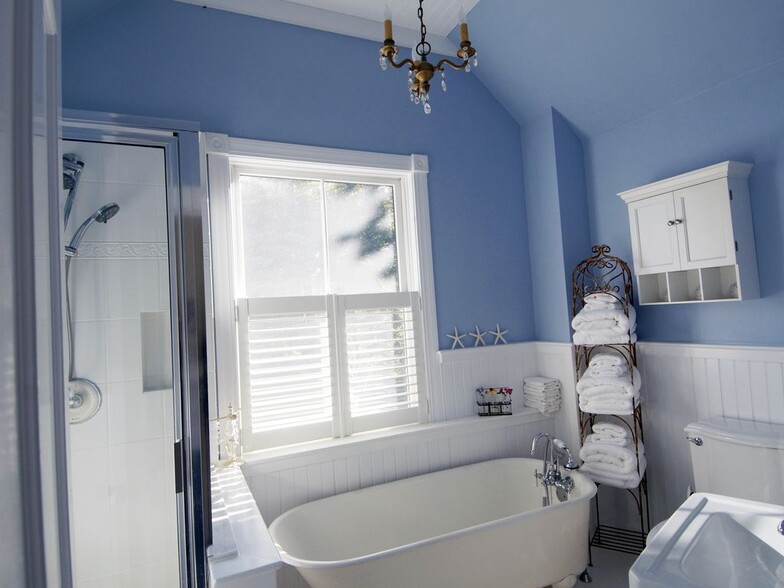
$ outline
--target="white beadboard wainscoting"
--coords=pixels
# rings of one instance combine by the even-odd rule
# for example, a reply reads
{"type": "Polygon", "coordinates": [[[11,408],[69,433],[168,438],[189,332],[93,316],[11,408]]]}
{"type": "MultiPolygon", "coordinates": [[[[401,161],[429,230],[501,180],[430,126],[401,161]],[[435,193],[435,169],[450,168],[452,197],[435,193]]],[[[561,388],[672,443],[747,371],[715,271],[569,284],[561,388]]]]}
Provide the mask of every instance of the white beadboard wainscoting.
{"type": "MultiPolygon", "coordinates": [[[[439,354],[444,393],[431,399],[431,424],[412,427],[396,435],[349,439],[326,448],[246,462],[242,469],[264,519],[269,522],[292,507],[322,497],[442,469],[500,457],[528,455],[532,438],[540,431],[556,434],[574,448],[579,447],[572,344],[534,342],[443,351],[439,354]],[[532,374],[558,378],[564,391],[562,409],[551,418],[522,407],[522,379],[532,374]],[[513,386],[513,417],[483,418],[475,416],[474,389],[480,386],[513,386]]],[[[648,462],[651,520],[653,524],[669,516],[685,499],[688,485],[693,484],[689,449],[683,429],[687,423],[712,416],[729,416],[764,422],[784,423],[784,348],[656,343],[638,343],[639,366],[642,376],[645,443],[648,462]]],[[[639,520],[624,492],[608,489],[602,502],[603,522],[636,528],[639,520]]],[[[307,588],[297,572],[286,565],[278,574],[279,588],[307,588]]]]}
{"type": "Polygon", "coordinates": [[[651,523],[655,524],[671,515],[686,498],[688,485],[693,485],[689,447],[683,428],[690,422],[714,416],[724,416],[768,423],[784,424],[784,347],[720,346],[659,343],[638,343],[638,361],[642,379],[645,445],[648,464],[651,523]]]}

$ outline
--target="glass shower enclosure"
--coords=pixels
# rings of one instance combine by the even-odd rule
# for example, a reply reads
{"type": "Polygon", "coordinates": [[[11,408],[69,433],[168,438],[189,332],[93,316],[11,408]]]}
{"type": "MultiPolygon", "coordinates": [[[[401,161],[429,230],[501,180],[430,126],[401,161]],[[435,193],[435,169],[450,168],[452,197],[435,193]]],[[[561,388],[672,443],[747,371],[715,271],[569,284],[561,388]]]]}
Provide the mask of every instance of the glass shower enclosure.
{"type": "Polygon", "coordinates": [[[91,115],[65,119],[61,146],[63,162],[62,210],[63,214],[65,339],[69,426],[68,472],[69,476],[73,574],[75,587],[136,586],[168,588],[205,585],[205,550],[210,541],[207,413],[207,374],[202,234],[203,186],[199,164],[198,131],[155,121],[91,115]]]}

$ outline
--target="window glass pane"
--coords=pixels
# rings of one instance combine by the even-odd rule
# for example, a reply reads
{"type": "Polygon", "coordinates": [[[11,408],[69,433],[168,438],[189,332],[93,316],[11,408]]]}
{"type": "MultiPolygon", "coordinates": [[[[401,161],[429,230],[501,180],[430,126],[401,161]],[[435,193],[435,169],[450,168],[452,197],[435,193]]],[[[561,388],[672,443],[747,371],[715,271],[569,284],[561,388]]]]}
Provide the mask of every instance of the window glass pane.
{"type": "Polygon", "coordinates": [[[326,293],[325,262],[323,248],[323,220],[321,182],[317,180],[308,180],[240,175],[239,186],[242,223],[242,243],[244,263],[245,297],[255,297],[321,295],[326,293]]]}
{"type": "Polygon", "coordinates": [[[325,182],[325,191],[327,215],[327,245],[329,253],[329,270],[330,292],[336,294],[355,294],[399,291],[398,267],[393,187],[389,185],[375,185],[351,183],[325,182]]]}

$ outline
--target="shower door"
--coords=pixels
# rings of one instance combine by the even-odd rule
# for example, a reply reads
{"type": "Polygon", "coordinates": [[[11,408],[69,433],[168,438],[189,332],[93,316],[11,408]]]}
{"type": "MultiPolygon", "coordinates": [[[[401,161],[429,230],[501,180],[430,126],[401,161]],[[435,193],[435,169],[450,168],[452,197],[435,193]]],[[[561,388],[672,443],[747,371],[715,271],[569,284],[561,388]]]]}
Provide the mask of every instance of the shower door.
{"type": "Polygon", "coordinates": [[[200,212],[192,192],[199,186],[197,133],[121,128],[74,122],[66,124],[63,134],[63,241],[65,252],[66,379],[69,392],[69,475],[74,585],[78,588],[133,586],[169,588],[203,585],[205,533],[208,506],[203,500],[209,482],[205,474],[206,364],[204,342],[204,296],[199,265],[202,261],[200,212]],[[185,189],[181,177],[191,174],[185,189]]]}

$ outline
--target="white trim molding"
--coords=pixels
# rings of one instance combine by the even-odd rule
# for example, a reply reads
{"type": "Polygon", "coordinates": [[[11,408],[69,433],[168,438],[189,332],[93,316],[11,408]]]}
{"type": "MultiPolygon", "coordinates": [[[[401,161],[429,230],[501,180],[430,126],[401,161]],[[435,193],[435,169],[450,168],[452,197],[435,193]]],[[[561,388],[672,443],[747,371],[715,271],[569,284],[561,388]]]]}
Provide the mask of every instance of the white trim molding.
{"type": "Polygon", "coordinates": [[[429,165],[427,156],[419,154],[399,155],[242,139],[218,133],[205,133],[203,143],[209,169],[213,284],[221,284],[221,288],[214,288],[215,295],[216,347],[218,362],[223,368],[218,370],[219,412],[225,413],[229,401],[238,406],[240,385],[236,368],[228,367],[237,365],[236,349],[237,333],[235,310],[234,278],[231,271],[237,249],[229,227],[234,216],[230,196],[232,178],[231,166],[273,164],[276,170],[295,169],[300,172],[305,171],[349,173],[353,176],[365,173],[402,182],[402,193],[407,194],[401,207],[406,229],[401,235],[409,254],[410,266],[408,270],[410,281],[408,290],[420,292],[423,321],[424,359],[427,375],[425,402],[420,405],[420,423],[433,419],[428,409],[433,399],[443,395],[437,356],[438,339],[427,180],[429,165]]]}
{"type": "Polygon", "coordinates": [[[727,161],[704,168],[662,180],[639,187],[618,193],[618,194],[627,204],[656,195],[674,191],[681,188],[717,179],[730,177],[748,179],[754,164],[731,161],[727,161]]]}

